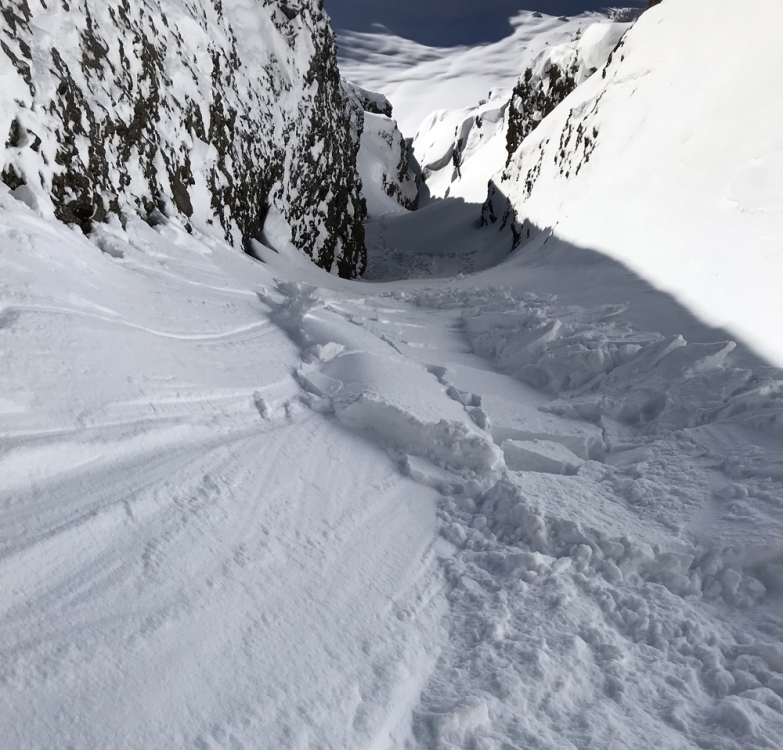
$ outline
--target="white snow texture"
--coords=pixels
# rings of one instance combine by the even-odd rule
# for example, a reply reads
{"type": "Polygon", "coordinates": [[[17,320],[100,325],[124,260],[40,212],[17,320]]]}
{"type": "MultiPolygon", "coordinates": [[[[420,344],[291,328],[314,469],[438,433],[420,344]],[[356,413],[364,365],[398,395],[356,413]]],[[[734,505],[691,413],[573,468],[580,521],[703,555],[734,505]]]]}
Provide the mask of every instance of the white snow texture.
{"type": "MultiPolygon", "coordinates": [[[[298,246],[284,205],[274,205],[245,255],[192,185],[193,211],[108,210],[103,220],[58,222],[49,193],[32,184],[0,185],[0,741],[3,750],[141,749],[254,750],[776,750],[783,745],[783,374],[739,338],[703,322],[718,311],[759,350],[780,353],[780,302],[770,291],[780,279],[779,106],[778,76],[780,5],[764,0],[752,9],[737,0],[662,0],[628,30],[594,14],[566,20],[520,13],[511,39],[483,46],[432,50],[382,33],[362,33],[342,72],[365,87],[384,74],[378,58],[393,48],[382,97],[353,88],[345,137],[351,144],[365,122],[359,165],[369,208],[367,277],[352,281],[315,266],[298,246]],[[448,103],[420,129],[414,150],[429,174],[421,209],[406,210],[400,123],[424,106],[416,92],[465,72],[468,59],[475,69],[464,90],[490,99],[448,103]],[[575,73],[575,87],[508,155],[509,112],[533,117],[505,77],[517,44],[517,76],[531,65],[548,96],[552,61],[575,73]],[[467,128],[455,175],[454,134],[467,128]]],[[[47,119],[6,51],[0,58],[3,103],[0,126],[21,123],[3,164],[42,165],[43,182],[64,174],[49,141],[26,140],[47,119]]],[[[248,40],[265,13],[293,21],[312,4],[222,0],[248,40]]],[[[61,19],[62,2],[29,0],[40,50],[53,47],[42,19],[61,19]]],[[[293,60],[295,47],[281,41],[269,59],[292,74],[291,92],[308,76],[293,60]]],[[[321,145],[294,126],[286,158],[307,152],[318,165],[321,145]]],[[[196,0],[156,4],[171,9],[195,16],[196,0]]],[[[104,7],[132,14],[147,3],[111,2],[104,7]]],[[[192,141],[193,175],[209,153],[192,141]]]]}

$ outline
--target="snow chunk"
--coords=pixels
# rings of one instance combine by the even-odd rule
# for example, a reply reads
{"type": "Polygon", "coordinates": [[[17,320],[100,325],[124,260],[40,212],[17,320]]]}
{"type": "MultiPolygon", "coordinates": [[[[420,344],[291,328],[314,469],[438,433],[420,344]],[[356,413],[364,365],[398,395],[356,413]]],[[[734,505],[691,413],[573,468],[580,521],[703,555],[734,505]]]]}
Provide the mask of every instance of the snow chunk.
{"type": "Polygon", "coordinates": [[[501,447],[503,451],[507,465],[510,469],[518,471],[527,471],[556,474],[575,475],[578,471],[583,461],[561,444],[550,441],[537,439],[528,441],[508,440],[504,441],[501,447]]]}

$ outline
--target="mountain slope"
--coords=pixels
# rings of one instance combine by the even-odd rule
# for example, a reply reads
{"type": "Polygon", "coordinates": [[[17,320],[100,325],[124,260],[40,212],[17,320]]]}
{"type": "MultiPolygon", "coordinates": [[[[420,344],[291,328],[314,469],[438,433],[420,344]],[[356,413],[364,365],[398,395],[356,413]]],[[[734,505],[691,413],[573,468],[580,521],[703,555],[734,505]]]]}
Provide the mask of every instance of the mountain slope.
{"type": "Polygon", "coordinates": [[[343,96],[337,69],[335,43],[318,0],[290,3],[213,0],[109,1],[7,0],[0,18],[0,79],[0,130],[6,142],[0,153],[1,177],[20,199],[46,214],[88,230],[110,214],[178,212],[193,223],[218,225],[235,245],[259,237],[268,210],[280,214],[289,224],[292,243],[320,265],[346,276],[361,274],[366,260],[361,222],[365,214],[356,169],[357,140],[355,119],[361,115],[343,96]]]}
{"type": "Polygon", "coordinates": [[[783,57],[776,30],[783,22],[783,6],[768,0],[756,4],[751,12],[733,0],[667,0],[646,12],[626,36],[604,69],[581,86],[522,143],[503,175],[496,179],[487,212],[513,219],[523,243],[540,228],[555,228],[556,236],[610,255],[675,295],[711,323],[730,327],[768,356],[783,362],[783,341],[777,328],[783,312],[780,282],[783,274],[783,132],[778,125],[783,117],[783,95],[777,76],[783,57]]]}
{"type": "Polygon", "coordinates": [[[427,192],[431,198],[460,197],[470,202],[484,203],[489,180],[503,168],[522,140],[574,89],[601,68],[629,25],[605,21],[580,28],[567,43],[548,45],[536,56],[512,89],[493,89],[486,100],[477,106],[459,110],[436,111],[426,118],[417,131],[412,147],[426,182],[427,192]]]}
{"type": "Polygon", "coordinates": [[[511,27],[509,35],[490,44],[447,48],[427,46],[380,29],[373,32],[341,31],[338,37],[340,70],[347,79],[371,90],[381,92],[391,101],[401,130],[406,137],[412,137],[423,120],[434,110],[451,110],[473,106],[493,88],[513,86],[520,74],[546,46],[568,42],[583,28],[606,16],[596,13],[585,13],[573,18],[559,18],[528,11],[521,11],[510,19],[511,27]]]}

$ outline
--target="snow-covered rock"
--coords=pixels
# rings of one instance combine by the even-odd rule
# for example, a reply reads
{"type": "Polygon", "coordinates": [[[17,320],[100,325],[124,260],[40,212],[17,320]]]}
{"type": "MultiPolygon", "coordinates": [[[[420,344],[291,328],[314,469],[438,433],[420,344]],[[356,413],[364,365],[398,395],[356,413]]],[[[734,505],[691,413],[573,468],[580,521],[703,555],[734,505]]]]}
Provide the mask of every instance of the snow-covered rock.
{"type": "Polygon", "coordinates": [[[112,214],[180,213],[195,226],[213,225],[235,245],[259,236],[269,211],[288,225],[291,242],[320,265],[347,277],[361,274],[365,264],[363,227],[364,209],[356,167],[358,110],[343,95],[337,70],[334,38],[319,0],[284,2],[236,0],[141,0],[132,4],[118,0],[5,0],[0,18],[0,127],[6,148],[0,149],[2,179],[20,199],[42,213],[88,230],[112,214]]]}
{"type": "Polygon", "coordinates": [[[421,125],[413,142],[413,152],[421,168],[422,190],[429,198],[461,197],[470,202],[482,203],[486,195],[488,181],[503,166],[510,92],[504,88],[491,91],[487,101],[474,108],[433,112],[421,125]]]}
{"type": "Polygon", "coordinates": [[[500,88],[491,90],[488,97],[477,106],[458,110],[443,110],[434,112],[421,124],[413,143],[413,151],[420,165],[429,196],[434,198],[459,197],[471,202],[484,203],[489,180],[504,167],[523,139],[570,93],[603,65],[630,24],[603,21],[577,30],[569,42],[545,47],[534,59],[512,90],[500,88]]]}
{"type": "Polygon", "coordinates": [[[418,188],[414,174],[409,164],[408,147],[394,120],[385,116],[365,112],[364,127],[358,159],[358,166],[363,186],[363,194],[367,203],[368,216],[373,217],[405,209],[412,210],[416,208],[418,203],[418,188]]]}
{"type": "Polygon", "coordinates": [[[350,100],[363,112],[357,165],[362,182],[362,194],[366,201],[368,214],[371,218],[398,212],[403,209],[414,210],[418,205],[419,194],[415,174],[410,164],[408,144],[399,129],[397,122],[392,118],[393,110],[390,101],[381,94],[371,92],[347,81],[343,81],[344,89],[350,100]]]}
{"type": "Polygon", "coordinates": [[[783,90],[778,79],[783,53],[777,31],[783,22],[783,5],[772,0],[755,3],[751,14],[738,0],[667,0],[647,10],[625,36],[605,66],[571,94],[515,150],[503,175],[494,181],[484,217],[512,226],[516,243],[535,239],[538,228],[554,228],[557,238],[583,248],[596,250],[627,265],[643,278],[674,295],[711,324],[727,327],[778,362],[783,362],[783,341],[778,330],[783,308],[780,281],[783,276],[783,146],[783,90]]]}
{"type": "Polygon", "coordinates": [[[356,84],[349,81],[343,80],[343,85],[346,95],[355,101],[364,112],[368,112],[392,118],[393,108],[391,103],[386,96],[380,93],[370,91],[356,84]]]}

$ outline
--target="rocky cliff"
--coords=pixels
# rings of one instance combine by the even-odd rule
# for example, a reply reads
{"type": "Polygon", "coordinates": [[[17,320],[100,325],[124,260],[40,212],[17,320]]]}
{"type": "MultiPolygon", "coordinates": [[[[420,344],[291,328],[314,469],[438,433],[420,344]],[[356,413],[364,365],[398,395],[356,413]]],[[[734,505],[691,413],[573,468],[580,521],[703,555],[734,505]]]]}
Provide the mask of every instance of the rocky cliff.
{"type": "Polygon", "coordinates": [[[0,154],[1,179],[17,196],[42,213],[89,231],[94,222],[136,211],[147,217],[178,214],[188,226],[216,228],[238,247],[261,235],[269,210],[288,223],[292,243],[318,264],[347,278],[362,274],[366,259],[362,221],[366,213],[356,166],[362,115],[343,93],[337,69],[335,43],[320,0],[64,0],[3,0],[0,18],[0,132],[6,136],[0,154]]]}

